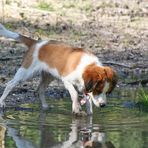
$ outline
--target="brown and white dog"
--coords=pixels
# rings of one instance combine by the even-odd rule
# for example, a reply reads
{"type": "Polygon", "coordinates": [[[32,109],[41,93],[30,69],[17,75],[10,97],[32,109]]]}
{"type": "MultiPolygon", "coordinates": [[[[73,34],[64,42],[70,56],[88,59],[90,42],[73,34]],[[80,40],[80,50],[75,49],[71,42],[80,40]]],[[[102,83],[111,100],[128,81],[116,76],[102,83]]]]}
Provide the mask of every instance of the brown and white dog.
{"type": "Polygon", "coordinates": [[[21,67],[18,70],[12,80],[8,82],[6,87],[0,99],[0,105],[5,106],[4,100],[12,89],[21,82],[25,81],[37,73],[41,73],[41,80],[38,88],[39,92],[39,97],[41,101],[43,109],[48,107],[48,106],[45,100],[44,92],[49,83],[53,80],[53,76],[54,77],[63,81],[65,87],[69,92],[71,97],[72,103],[72,109],[73,113],[79,114],[81,111],[81,107],[78,101],[78,93],[75,88],[75,87],[84,94],[86,101],[87,110],[87,114],[93,114],[92,105],[92,101],[97,107],[101,107],[105,106],[107,102],[106,99],[106,95],[110,93],[116,85],[117,79],[115,71],[109,67],[103,66],[95,55],[81,48],[73,47],[61,42],[55,41],[38,41],[28,37],[19,34],[6,29],[1,23],[0,25],[0,35],[5,37],[10,38],[23,43],[28,47],[28,49],[23,59],[21,67]]]}

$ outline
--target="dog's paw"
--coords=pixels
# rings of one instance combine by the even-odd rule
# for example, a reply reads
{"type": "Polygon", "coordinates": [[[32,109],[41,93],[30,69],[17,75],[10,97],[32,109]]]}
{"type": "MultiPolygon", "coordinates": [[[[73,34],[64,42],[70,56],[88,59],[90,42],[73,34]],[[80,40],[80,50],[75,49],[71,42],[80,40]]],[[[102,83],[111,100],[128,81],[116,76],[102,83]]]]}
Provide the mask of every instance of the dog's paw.
{"type": "Polygon", "coordinates": [[[79,113],[82,109],[79,103],[77,102],[73,102],[72,107],[72,112],[75,113],[79,113]]]}
{"type": "Polygon", "coordinates": [[[80,112],[73,112],[73,115],[76,117],[83,117],[87,116],[87,113],[83,111],[78,111],[80,112]]]}

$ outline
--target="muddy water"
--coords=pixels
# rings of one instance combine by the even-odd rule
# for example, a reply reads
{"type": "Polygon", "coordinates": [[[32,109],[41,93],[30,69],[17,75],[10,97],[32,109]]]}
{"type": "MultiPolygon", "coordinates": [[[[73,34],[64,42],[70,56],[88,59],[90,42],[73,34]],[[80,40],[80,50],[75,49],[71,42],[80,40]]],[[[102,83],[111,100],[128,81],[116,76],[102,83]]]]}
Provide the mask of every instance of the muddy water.
{"type": "Polygon", "coordinates": [[[124,88],[116,89],[114,95],[109,98],[108,106],[104,108],[100,109],[94,108],[94,115],[91,117],[82,117],[80,118],[72,117],[71,112],[71,103],[69,99],[55,100],[50,100],[49,103],[52,104],[53,108],[47,111],[42,111],[39,107],[38,109],[39,104],[24,104],[17,107],[7,108],[5,112],[1,113],[0,124],[0,147],[11,148],[77,148],[91,146],[95,147],[120,148],[148,148],[148,114],[147,110],[138,109],[140,107],[135,106],[133,102],[138,95],[138,88],[130,89],[122,87],[124,88]],[[117,95],[120,94],[120,97],[117,95]]]}

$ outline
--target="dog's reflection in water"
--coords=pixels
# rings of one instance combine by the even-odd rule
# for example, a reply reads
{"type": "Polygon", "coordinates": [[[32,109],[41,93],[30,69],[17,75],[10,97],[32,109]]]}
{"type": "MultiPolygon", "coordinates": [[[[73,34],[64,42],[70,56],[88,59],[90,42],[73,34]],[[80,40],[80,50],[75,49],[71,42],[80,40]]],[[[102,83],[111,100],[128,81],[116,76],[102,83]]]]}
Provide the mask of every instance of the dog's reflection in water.
{"type": "Polygon", "coordinates": [[[100,131],[99,128],[95,129],[95,131],[94,132],[92,121],[92,117],[88,117],[87,119],[73,119],[71,128],[71,132],[69,134],[69,139],[63,143],[62,148],[72,148],[76,147],[85,148],[115,148],[111,141],[106,141],[106,136],[105,132],[100,131]]]}
{"type": "Polygon", "coordinates": [[[83,147],[86,148],[115,148],[113,144],[109,141],[106,142],[105,140],[106,136],[105,138],[105,133],[103,132],[94,132],[90,133],[83,133],[82,136],[83,147]]]}
{"type": "MultiPolygon", "coordinates": [[[[99,129],[99,125],[94,125],[92,120],[92,116],[84,118],[72,118],[72,122],[70,123],[70,127],[71,129],[69,133],[66,132],[66,135],[64,135],[65,141],[58,141],[58,142],[54,140],[55,136],[54,138],[53,129],[46,125],[46,115],[43,111],[40,115],[39,120],[40,118],[40,129],[39,127],[40,133],[40,139],[39,143],[38,141],[39,147],[35,141],[31,141],[23,135],[20,135],[20,129],[22,129],[21,124],[19,128],[11,127],[11,121],[8,126],[6,123],[4,131],[5,133],[7,130],[7,135],[9,137],[11,137],[15,143],[15,144],[18,148],[22,148],[24,145],[28,148],[39,148],[37,147],[45,148],[49,148],[47,147],[54,148],[115,148],[111,141],[106,141],[106,133],[99,129]]],[[[3,137],[5,137],[6,135],[3,135],[3,137]]],[[[3,140],[6,139],[6,138],[3,138],[3,140]]],[[[65,128],[64,131],[65,133],[65,128]]]]}

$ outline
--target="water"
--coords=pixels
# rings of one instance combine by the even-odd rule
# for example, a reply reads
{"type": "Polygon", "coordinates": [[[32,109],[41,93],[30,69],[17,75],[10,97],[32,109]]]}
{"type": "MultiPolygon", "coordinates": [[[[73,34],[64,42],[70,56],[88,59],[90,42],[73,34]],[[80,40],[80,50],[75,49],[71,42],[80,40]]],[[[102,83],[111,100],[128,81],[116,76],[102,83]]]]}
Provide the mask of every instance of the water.
{"type": "Polygon", "coordinates": [[[57,100],[50,100],[49,103],[53,105],[53,109],[46,111],[42,111],[39,107],[38,109],[39,104],[24,104],[14,108],[9,108],[1,115],[0,122],[0,147],[11,148],[79,148],[83,147],[112,148],[148,148],[148,114],[146,110],[142,110],[132,104],[128,105],[126,103],[131,101],[135,99],[137,95],[137,89],[126,89],[122,88],[122,94],[121,90],[117,89],[114,94],[113,98],[109,98],[108,106],[102,109],[94,108],[94,115],[91,117],[82,117],[76,118],[71,115],[71,103],[69,99],[57,100]]]}

